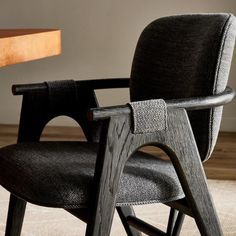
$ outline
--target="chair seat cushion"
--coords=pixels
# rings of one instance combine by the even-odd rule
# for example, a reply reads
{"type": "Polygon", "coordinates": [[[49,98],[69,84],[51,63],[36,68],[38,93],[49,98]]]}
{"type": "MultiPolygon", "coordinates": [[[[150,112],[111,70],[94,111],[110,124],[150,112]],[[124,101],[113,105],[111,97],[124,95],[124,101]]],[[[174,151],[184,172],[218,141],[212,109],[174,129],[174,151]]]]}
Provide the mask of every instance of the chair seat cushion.
{"type": "MultiPolygon", "coordinates": [[[[15,195],[29,202],[40,205],[54,207],[58,207],[70,209],[82,207],[87,207],[89,195],[92,189],[92,183],[98,146],[97,144],[84,142],[55,142],[22,143],[5,147],[0,150],[0,184],[15,195]]],[[[121,180],[117,197],[117,205],[141,204],[159,202],[167,202],[179,199],[185,197],[177,176],[171,162],[162,160],[140,151],[138,151],[127,161],[121,180]]]]}

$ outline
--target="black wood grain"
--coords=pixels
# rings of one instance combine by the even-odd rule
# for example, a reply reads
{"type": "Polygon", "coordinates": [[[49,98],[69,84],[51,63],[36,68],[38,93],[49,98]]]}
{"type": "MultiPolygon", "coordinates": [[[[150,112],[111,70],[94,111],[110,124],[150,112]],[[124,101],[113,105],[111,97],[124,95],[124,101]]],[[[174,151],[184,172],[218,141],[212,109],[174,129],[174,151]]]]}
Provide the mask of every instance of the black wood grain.
{"type": "Polygon", "coordinates": [[[169,131],[166,137],[166,143],[165,150],[169,155],[174,165],[179,178],[186,196],[187,201],[189,205],[192,210],[195,220],[202,235],[223,235],[220,225],[213,203],[211,196],[209,192],[205,175],[194,138],[188,118],[185,110],[173,109],[168,116],[169,131]]]}
{"type": "Polygon", "coordinates": [[[123,170],[125,163],[131,154],[141,147],[147,145],[155,145],[163,149],[169,156],[175,168],[186,196],[187,201],[202,235],[222,235],[222,231],[219,222],[207,185],[205,176],[195,141],[185,109],[176,109],[168,108],[168,129],[166,130],[153,133],[141,134],[133,134],[131,131],[131,123],[129,114],[117,116],[113,116],[109,119],[104,121],[103,133],[100,145],[100,149],[97,160],[94,181],[95,188],[91,204],[89,220],[86,235],[109,235],[112,220],[115,206],[116,196],[119,180],[123,170]]]}
{"type": "Polygon", "coordinates": [[[127,221],[128,217],[135,216],[135,213],[133,209],[131,208],[133,207],[127,206],[121,206],[123,207],[118,207],[116,208],[122,222],[125,228],[127,235],[128,236],[141,236],[141,233],[137,230],[136,229],[129,225],[127,221]]]}
{"type": "Polygon", "coordinates": [[[152,236],[167,236],[167,234],[159,229],[147,223],[142,220],[131,216],[127,218],[128,223],[132,226],[136,228],[147,235],[152,236]]]}
{"type": "MultiPolygon", "coordinates": [[[[229,87],[227,87],[224,92],[217,94],[209,96],[203,97],[195,97],[184,99],[179,99],[167,100],[165,101],[168,107],[171,108],[175,109],[179,108],[183,108],[187,110],[198,110],[215,107],[223,105],[228,103],[233,100],[235,96],[235,92],[229,87]]],[[[111,116],[130,114],[130,110],[128,106],[126,105],[122,105],[120,106],[114,106],[110,107],[96,108],[92,109],[89,113],[89,118],[93,120],[97,120],[109,118],[111,116]]]]}
{"type": "Polygon", "coordinates": [[[179,236],[181,228],[183,223],[184,217],[185,215],[177,210],[173,208],[170,209],[170,214],[168,222],[167,230],[166,235],[169,236],[179,236]]]}
{"type": "Polygon", "coordinates": [[[126,138],[129,138],[129,123],[127,119],[127,115],[122,117],[111,117],[110,119],[103,122],[103,128],[101,133],[100,146],[98,153],[96,164],[94,179],[94,191],[90,200],[89,215],[89,219],[86,232],[86,235],[89,236],[109,235],[114,212],[115,208],[116,198],[116,194],[118,187],[119,182],[125,163],[127,159],[127,150],[123,148],[125,144],[131,142],[126,138]]]}
{"type": "MultiPolygon", "coordinates": [[[[87,90],[89,89],[92,90],[96,89],[124,88],[128,88],[129,86],[129,78],[108,78],[106,79],[84,80],[82,80],[76,81],[77,86],[82,88],[82,87],[87,90]]],[[[31,84],[33,83],[29,84],[23,84],[13,85],[12,87],[12,91],[14,95],[21,95],[28,92],[37,92],[44,91],[46,88],[46,84],[44,83],[39,83],[31,84]]]]}
{"type": "Polygon", "coordinates": [[[26,202],[23,200],[18,198],[11,194],[10,197],[8,213],[7,220],[5,235],[6,236],[20,236],[23,223],[24,213],[25,215],[26,202]]]}
{"type": "MultiPolygon", "coordinates": [[[[104,80],[100,86],[96,82],[82,83],[77,87],[78,93],[78,100],[73,101],[71,104],[66,104],[58,110],[48,106],[50,97],[46,88],[38,84],[35,87],[27,86],[18,87],[18,93],[24,93],[19,133],[18,142],[29,141],[38,141],[42,131],[48,121],[57,116],[62,115],[66,115],[76,120],[81,126],[86,136],[89,141],[96,141],[98,138],[100,124],[93,123],[92,119],[97,120],[102,119],[102,129],[94,179],[94,191],[90,201],[90,206],[88,210],[88,223],[86,233],[87,236],[104,236],[109,235],[114,212],[116,204],[116,194],[123,169],[128,158],[139,148],[146,145],[155,145],[163,149],[169,155],[178,175],[184,191],[188,205],[189,211],[195,219],[200,231],[202,235],[223,235],[219,223],[208,189],[204,173],[190,125],[185,110],[180,108],[185,106],[189,109],[202,109],[211,106],[221,105],[230,100],[234,97],[234,92],[228,88],[221,94],[203,98],[176,100],[167,101],[168,109],[168,129],[163,131],[153,133],[141,134],[132,134],[131,113],[129,107],[125,106],[109,108],[99,108],[92,110],[90,120],[87,119],[86,112],[91,108],[97,107],[96,98],[93,89],[109,87],[104,80]]],[[[172,234],[178,234],[182,218],[181,216],[176,220],[171,229],[172,234]]],[[[121,82],[115,81],[111,82],[114,86],[119,84],[123,86],[127,85],[127,79],[121,82]]],[[[181,204],[179,209],[181,212],[181,204]]]]}

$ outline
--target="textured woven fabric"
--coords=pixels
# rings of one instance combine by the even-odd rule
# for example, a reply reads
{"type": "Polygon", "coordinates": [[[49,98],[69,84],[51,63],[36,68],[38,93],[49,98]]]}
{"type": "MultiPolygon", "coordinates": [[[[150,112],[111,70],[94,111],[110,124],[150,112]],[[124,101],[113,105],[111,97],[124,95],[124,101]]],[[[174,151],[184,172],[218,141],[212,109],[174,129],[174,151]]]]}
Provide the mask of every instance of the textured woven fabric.
{"type": "Polygon", "coordinates": [[[145,133],[158,131],[163,130],[165,130],[167,126],[167,107],[165,101],[162,99],[153,99],[155,100],[150,100],[135,102],[130,102],[129,105],[130,105],[132,109],[133,123],[133,132],[136,133],[145,133]]]}
{"type": "MultiPolygon", "coordinates": [[[[132,66],[130,90],[131,96],[131,101],[136,101],[161,98],[165,100],[172,99],[206,96],[219,93],[223,91],[227,83],[235,39],[236,29],[236,24],[235,17],[230,14],[195,14],[191,15],[185,15],[166,17],[156,20],[146,27],[141,35],[137,45],[132,66]]],[[[200,154],[202,160],[207,159],[212,151],[218,134],[221,117],[222,108],[218,108],[195,111],[189,111],[188,113],[200,154]]]]}
{"type": "MultiPolygon", "coordinates": [[[[42,142],[38,143],[22,143],[6,147],[0,149],[0,181],[2,186],[14,194],[32,203],[46,206],[66,208],[74,208],[87,206],[88,200],[92,185],[92,180],[94,173],[96,155],[98,146],[94,144],[82,142],[42,142]]],[[[169,161],[164,161],[142,152],[138,152],[131,157],[127,163],[121,180],[117,197],[117,205],[128,204],[141,204],[155,202],[165,202],[183,198],[184,195],[173,167],[169,161]]]]}
{"type": "Polygon", "coordinates": [[[72,80],[60,80],[56,81],[48,81],[44,83],[47,85],[49,94],[49,106],[51,111],[61,111],[62,106],[64,108],[68,107],[69,110],[71,106],[71,104],[76,104],[74,103],[78,100],[77,93],[76,82],[72,80]]]}

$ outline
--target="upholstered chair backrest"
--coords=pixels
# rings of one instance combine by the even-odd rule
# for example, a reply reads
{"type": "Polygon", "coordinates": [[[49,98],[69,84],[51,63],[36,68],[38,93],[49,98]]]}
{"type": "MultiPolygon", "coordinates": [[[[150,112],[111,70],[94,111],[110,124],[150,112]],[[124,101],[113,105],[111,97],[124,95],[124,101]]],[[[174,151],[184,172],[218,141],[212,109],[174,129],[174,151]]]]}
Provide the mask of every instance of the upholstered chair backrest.
{"type": "MultiPolygon", "coordinates": [[[[160,98],[167,99],[172,99],[207,96],[222,92],[225,88],[227,83],[233,51],[235,39],[236,27],[236,22],[235,17],[231,14],[193,14],[191,15],[184,15],[167,17],[161,18],[153,22],[145,28],[140,37],[137,45],[132,66],[130,88],[131,101],[154,99],[160,98]]],[[[216,108],[193,111],[188,111],[189,118],[202,160],[206,160],[210,155],[214,147],[219,130],[222,112],[222,106],[216,108]]]]}

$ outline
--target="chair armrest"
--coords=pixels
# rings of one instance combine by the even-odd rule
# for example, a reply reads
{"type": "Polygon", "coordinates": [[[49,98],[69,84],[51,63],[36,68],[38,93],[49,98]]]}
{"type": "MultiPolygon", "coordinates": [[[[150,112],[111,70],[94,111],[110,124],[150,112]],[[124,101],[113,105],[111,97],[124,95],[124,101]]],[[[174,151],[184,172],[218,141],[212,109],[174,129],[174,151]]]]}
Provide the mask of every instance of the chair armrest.
{"type": "Polygon", "coordinates": [[[18,142],[27,141],[35,141],[39,140],[42,131],[48,122],[54,118],[62,115],[70,117],[79,123],[79,124],[83,130],[86,137],[89,141],[94,141],[98,140],[99,134],[99,128],[100,126],[98,122],[90,122],[87,118],[87,111],[91,108],[99,107],[98,106],[94,89],[110,88],[123,87],[127,87],[129,83],[129,79],[112,79],[80,81],[59,81],[30,84],[13,85],[12,90],[14,95],[23,95],[21,114],[18,137],[18,142]]]}
{"type": "MultiPolygon", "coordinates": [[[[167,105],[168,108],[183,108],[187,110],[199,110],[206,109],[218,106],[224,105],[230,102],[234,99],[235,95],[235,91],[231,88],[230,87],[226,87],[226,89],[221,93],[214,95],[203,97],[195,97],[183,99],[179,99],[167,100],[165,101],[167,105]]],[[[88,114],[90,120],[97,120],[106,119],[112,116],[115,116],[128,114],[132,113],[128,105],[122,105],[120,106],[116,106],[100,108],[91,109],[88,114]]]]}
{"type": "MultiPolygon", "coordinates": [[[[86,80],[76,81],[76,85],[79,87],[81,87],[89,89],[100,89],[119,88],[125,88],[129,87],[129,78],[106,78],[108,79],[104,79],[86,80]]],[[[47,88],[47,87],[46,83],[35,83],[33,84],[25,84],[13,85],[12,87],[12,91],[14,95],[22,95],[25,93],[33,91],[42,91],[47,88]]]]}

